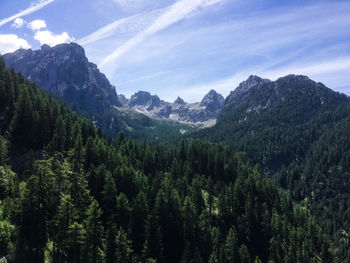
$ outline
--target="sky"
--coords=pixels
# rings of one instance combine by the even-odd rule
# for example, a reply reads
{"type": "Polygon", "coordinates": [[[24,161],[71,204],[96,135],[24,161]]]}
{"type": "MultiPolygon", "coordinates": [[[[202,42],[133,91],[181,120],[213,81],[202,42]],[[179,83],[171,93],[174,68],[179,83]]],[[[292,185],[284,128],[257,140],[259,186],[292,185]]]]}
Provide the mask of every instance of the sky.
{"type": "Polygon", "coordinates": [[[350,1],[300,0],[78,0],[0,0],[0,54],[12,52],[19,48],[39,49],[42,44],[53,46],[62,43],[76,42],[84,47],[88,59],[97,65],[115,87],[117,92],[124,94],[128,97],[140,90],[148,91],[167,101],[173,101],[179,96],[187,102],[198,102],[209,90],[214,89],[225,97],[250,75],[256,75],[273,80],[289,74],[303,74],[318,82],[322,82],[331,89],[350,95],[350,1]]]}

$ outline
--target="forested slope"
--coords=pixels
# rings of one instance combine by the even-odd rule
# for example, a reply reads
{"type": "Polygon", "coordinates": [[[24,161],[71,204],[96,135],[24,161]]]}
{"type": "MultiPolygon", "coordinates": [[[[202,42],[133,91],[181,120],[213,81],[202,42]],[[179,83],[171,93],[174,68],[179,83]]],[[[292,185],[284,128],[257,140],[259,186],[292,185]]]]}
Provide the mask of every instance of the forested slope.
{"type": "Polygon", "coordinates": [[[253,85],[251,89],[239,97],[234,95],[235,103],[227,105],[223,111],[215,127],[197,132],[192,137],[215,142],[222,142],[229,146],[235,152],[244,152],[253,163],[259,163],[263,171],[291,193],[294,201],[303,202],[317,218],[323,229],[332,236],[337,253],[344,261],[350,262],[349,236],[350,230],[350,175],[350,135],[349,131],[350,123],[350,102],[347,96],[337,93],[327,88],[322,84],[314,82],[303,76],[287,76],[276,81],[253,85]],[[266,102],[270,97],[271,104],[265,108],[266,102]]]}
{"type": "Polygon", "coordinates": [[[97,131],[92,123],[75,115],[68,107],[52,98],[20,75],[6,68],[0,60],[0,117],[1,122],[0,157],[0,259],[10,262],[269,262],[338,262],[330,247],[329,240],[306,207],[294,204],[289,194],[275,186],[272,180],[262,177],[258,167],[252,167],[242,156],[232,155],[229,149],[220,144],[203,143],[195,140],[186,145],[182,140],[178,147],[154,146],[146,142],[142,144],[124,138],[123,133],[115,140],[105,138],[97,131]]]}

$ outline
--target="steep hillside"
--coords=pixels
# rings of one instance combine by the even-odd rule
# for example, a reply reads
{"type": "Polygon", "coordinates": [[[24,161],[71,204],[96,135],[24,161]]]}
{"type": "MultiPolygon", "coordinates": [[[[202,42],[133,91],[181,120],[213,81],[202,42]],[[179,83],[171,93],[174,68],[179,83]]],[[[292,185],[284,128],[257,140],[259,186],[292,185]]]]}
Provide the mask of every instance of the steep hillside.
{"type": "Polygon", "coordinates": [[[190,145],[181,142],[178,147],[155,147],[148,143],[139,144],[120,135],[117,140],[105,139],[94,127],[92,123],[77,116],[68,107],[54,99],[18,74],[5,68],[0,59],[0,105],[1,119],[0,154],[0,259],[6,262],[92,262],[275,262],[337,262],[326,236],[305,207],[293,204],[289,194],[276,187],[272,181],[261,176],[257,167],[253,168],[241,157],[232,155],[228,149],[220,145],[192,141],[190,145]]]}
{"type": "Polygon", "coordinates": [[[253,76],[243,83],[227,97],[224,108],[221,113],[215,126],[195,133],[193,137],[228,144],[235,151],[244,152],[255,163],[259,163],[265,173],[271,176],[283,187],[290,190],[295,200],[305,203],[318,217],[324,228],[329,234],[333,235],[340,257],[349,261],[350,253],[348,247],[350,228],[349,204],[350,200],[349,179],[348,172],[350,168],[349,159],[350,146],[348,129],[350,121],[350,105],[348,97],[333,91],[321,84],[315,82],[304,76],[289,75],[274,81],[266,80],[253,76]]]}

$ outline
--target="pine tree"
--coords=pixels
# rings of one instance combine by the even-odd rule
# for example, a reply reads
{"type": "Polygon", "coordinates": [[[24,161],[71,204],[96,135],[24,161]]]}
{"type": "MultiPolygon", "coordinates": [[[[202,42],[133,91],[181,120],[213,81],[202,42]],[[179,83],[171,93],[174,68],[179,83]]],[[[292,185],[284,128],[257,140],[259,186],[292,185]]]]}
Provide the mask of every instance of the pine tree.
{"type": "Polygon", "coordinates": [[[117,202],[116,213],[117,217],[116,220],[119,226],[123,227],[123,229],[129,229],[130,219],[131,213],[131,209],[128,197],[123,193],[120,193],[118,197],[117,195],[117,202]]]}
{"type": "Polygon", "coordinates": [[[108,225],[108,227],[106,233],[106,259],[105,257],[106,263],[117,263],[116,259],[116,255],[117,251],[116,252],[117,246],[116,242],[117,244],[116,238],[118,234],[117,228],[115,224],[114,223],[109,221],[107,225],[108,225]]]}
{"type": "Polygon", "coordinates": [[[227,235],[226,240],[224,245],[224,249],[225,261],[234,263],[235,262],[239,262],[238,247],[239,249],[237,234],[236,229],[235,231],[234,227],[231,227],[227,235]]]}
{"type": "Polygon", "coordinates": [[[87,211],[87,217],[85,221],[86,237],[85,244],[84,244],[87,262],[92,263],[102,263],[104,260],[104,238],[103,236],[104,230],[100,220],[101,218],[102,212],[98,205],[97,201],[93,200],[87,211]]]}
{"type": "Polygon", "coordinates": [[[77,173],[80,173],[82,168],[83,158],[83,150],[82,137],[81,135],[79,126],[77,126],[76,125],[75,130],[78,130],[77,133],[73,150],[72,162],[73,164],[73,171],[77,173]]]}
{"type": "Polygon", "coordinates": [[[44,262],[44,250],[48,237],[48,228],[51,214],[51,211],[55,209],[53,195],[54,197],[53,190],[54,190],[53,183],[53,172],[52,172],[48,161],[35,161],[33,168],[33,174],[28,181],[27,188],[24,193],[22,203],[23,208],[21,212],[23,223],[21,226],[19,235],[21,240],[18,244],[17,250],[19,258],[26,258],[27,256],[29,262],[44,262]],[[26,243],[28,250],[22,249],[23,242],[26,243]]]}
{"type": "Polygon", "coordinates": [[[105,181],[102,194],[103,212],[103,220],[106,224],[107,221],[114,221],[116,211],[117,207],[117,191],[114,178],[113,178],[112,174],[108,171],[107,170],[105,177],[105,181]]]}
{"type": "Polygon", "coordinates": [[[7,142],[3,139],[4,138],[0,136],[0,166],[1,166],[5,164],[7,160],[7,155],[8,151],[7,142]]]}
{"type": "Polygon", "coordinates": [[[28,147],[32,147],[32,142],[28,139],[32,136],[33,126],[33,120],[34,120],[32,103],[29,97],[28,90],[23,87],[20,95],[15,105],[15,110],[13,119],[10,126],[13,139],[16,143],[24,145],[28,147]]]}
{"type": "Polygon", "coordinates": [[[57,210],[57,215],[55,219],[55,233],[54,238],[55,246],[54,257],[60,260],[63,256],[68,254],[70,249],[71,241],[70,231],[70,227],[77,219],[77,212],[70,195],[64,195],[62,198],[57,210]]]}
{"type": "Polygon", "coordinates": [[[84,252],[84,246],[86,238],[86,231],[84,228],[83,224],[79,224],[78,222],[74,222],[73,224],[69,226],[69,238],[67,259],[69,259],[69,262],[74,263],[81,263],[85,262],[86,258],[84,256],[83,258],[84,252]]]}
{"type": "Polygon", "coordinates": [[[115,254],[116,262],[120,262],[131,263],[132,261],[132,255],[131,242],[127,239],[127,235],[123,229],[124,228],[120,228],[118,231],[116,238],[116,252],[115,254]]]}
{"type": "Polygon", "coordinates": [[[66,130],[63,118],[61,117],[63,116],[59,116],[56,121],[54,134],[53,137],[51,146],[53,150],[61,152],[63,152],[65,151],[66,143],[66,130]]]}
{"type": "Polygon", "coordinates": [[[251,261],[250,255],[247,247],[245,244],[242,244],[239,249],[239,254],[240,262],[245,263],[250,263],[251,261]]]}
{"type": "Polygon", "coordinates": [[[137,196],[134,202],[134,203],[131,214],[131,235],[133,242],[132,246],[133,244],[134,251],[140,253],[146,240],[147,231],[148,217],[148,207],[146,195],[141,191],[137,196]]]}

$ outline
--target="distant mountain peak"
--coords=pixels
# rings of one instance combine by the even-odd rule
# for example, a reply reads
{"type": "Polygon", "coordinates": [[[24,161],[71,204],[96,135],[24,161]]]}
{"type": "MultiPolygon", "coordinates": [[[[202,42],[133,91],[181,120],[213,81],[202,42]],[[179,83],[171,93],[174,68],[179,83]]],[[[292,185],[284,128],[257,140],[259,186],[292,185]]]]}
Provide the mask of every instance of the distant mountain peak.
{"type": "Polygon", "coordinates": [[[126,96],[122,94],[118,94],[118,98],[119,102],[123,105],[127,105],[129,101],[126,97],[126,96]]]}
{"type": "Polygon", "coordinates": [[[93,114],[100,113],[112,110],[114,106],[120,105],[115,88],[99,70],[96,65],[87,60],[84,49],[79,45],[75,43],[69,43],[67,44],[60,44],[50,48],[48,45],[42,45],[40,50],[23,49],[4,55],[3,57],[7,66],[12,67],[18,72],[21,72],[24,76],[33,81],[41,88],[62,97],[73,106],[88,113],[93,114]]]}
{"type": "Polygon", "coordinates": [[[139,91],[132,95],[131,97],[128,103],[128,104],[130,107],[141,106],[146,106],[147,110],[151,110],[156,107],[159,107],[162,102],[158,96],[156,95],[151,95],[151,93],[146,91],[139,91]]]}
{"type": "Polygon", "coordinates": [[[311,107],[307,113],[306,109],[300,116],[306,120],[310,118],[320,110],[323,109],[335,107],[339,101],[344,102],[343,96],[339,96],[333,91],[329,89],[321,83],[317,83],[306,76],[292,74],[279,78],[275,81],[272,81],[255,76],[250,76],[247,80],[242,82],[235,90],[231,91],[225,102],[225,107],[222,113],[222,116],[226,112],[239,107],[245,108],[245,112],[257,111],[279,107],[288,107],[285,105],[295,105],[292,107],[297,107],[302,103],[306,108],[311,107]],[[308,100],[308,104],[304,102],[308,100]]]}
{"type": "Polygon", "coordinates": [[[51,47],[46,44],[44,44],[41,46],[41,50],[49,50],[50,48],[51,47]]]}
{"type": "Polygon", "coordinates": [[[242,92],[244,92],[255,86],[270,82],[272,82],[268,79],[264,79],[258,76],[254,75],[250,75],[247,80],[244,81],[240,83],[236,90],[242,92]]]}
{"type": "Polygon", "coordinates": [[[224,106],[225,100],[223,96],[212,89],[206,94],[200,103],[200,106],[205,107],[206,107],[207,110],[213,113],[218,113],[222,108],[224,106]]]}
{"type": "Polygon", "coordinates": [[[186,104],[184,100],[178,96],[176,100],[175,99],[174,104],[181,105],[182,105],[186,104]]]}

